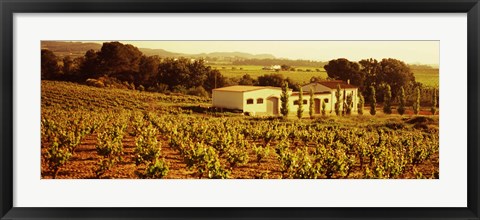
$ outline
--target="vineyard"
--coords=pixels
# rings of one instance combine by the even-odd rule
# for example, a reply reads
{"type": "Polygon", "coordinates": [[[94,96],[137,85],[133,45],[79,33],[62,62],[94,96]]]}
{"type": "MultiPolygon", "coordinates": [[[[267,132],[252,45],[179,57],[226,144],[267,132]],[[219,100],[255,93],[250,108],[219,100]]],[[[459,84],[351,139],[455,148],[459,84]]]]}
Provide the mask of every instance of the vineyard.
{"type": "Polygon", "coordinates": [[[220,113],[208,111],[211,99],[174,94],[162,94],[116,89],[103,89],[62,82],[42,81],[41,138],[42,178],[92,179],[101,178],[122,178],[126,179],[143,178],[227,178],[244,179],[265,178],[272,179],[285,178],[334,179],[343,178],[439,178],[439,139],[438,116],[403,116],[396,115],[377,117],[368,115],[341,117],[331,116],[300,120],[288,119],[248,117],[232,113],[220,113]]]}

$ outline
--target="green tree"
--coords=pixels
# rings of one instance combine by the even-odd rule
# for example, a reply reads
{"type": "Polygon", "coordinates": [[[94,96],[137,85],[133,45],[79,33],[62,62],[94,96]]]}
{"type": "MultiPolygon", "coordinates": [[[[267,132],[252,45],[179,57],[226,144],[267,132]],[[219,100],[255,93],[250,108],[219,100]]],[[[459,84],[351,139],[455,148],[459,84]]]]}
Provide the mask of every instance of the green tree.
{"type": "Polygon", "coordinates": [[[418,115],[420,110],[420,97],[421,99],[420,89],[418,86],[415,90],[415,97],[413,105],[413,110],[415,115],[418,115]]]}
{"type": "Polygon", "coordinates": [[[383,112],[386,114],[390,114],[392,113],[391,106],[391,102],[392,96],[391,92],[391,88],[388,84],[385,86],[384,99],[384,103],[383,112]]]}
{"type": "Polygon", "coordinates": [[[312,88],[310,90],[309,108],[309,114],[310,118],[313,118],[314,112],[314,92],[312,88]]]}
{"type": "Polygon", "coordinates": [[[359,96],[358,109],[358,111],[357,109],[359,115],[363,115],[363,111],[365,100],[364,102],[364,97],[361,93],[361,92],[357,95],[359,96]]]}
{"type": "Polygon", "coordinates": [[[291,67],[288,65],[283,64],[282,66],[281,64],[281,70],[284,71],[288,71],[291,67]]]}
{"type": "Polygon", "coordinates": [[[396,92],[400,91],[400,86],[405,88],[413,86],[415,82],[415,77],[409,66],[402,61],[394,59],[388,58],[390,59],[383,59],[379,64],[380,68],[376,76],[377,85],[383,84],[387,84],[391,86],[392,98],[396,98],[397,96],[396,92]]]}
{"type": "Polygon", "coordinates": [[[337,89],[335,93],[336,99],[335,108],[335,112],[337,116],[340,115],[340,109],[342,101],[341,98],[341,88],[339,83],[337,86],[337,89]]]}
{"type": "Polygon", "coordinates": [[[92,50],[89,50],[85,53],[83,61],[80,66],[80,71],[82,75],[79,80],[84,81],[89,78],[96,78],[101,76],[100,70],[100,66],[98,57],[98,53],[94,51],[96,50],[90,49],[92,50]]]}
{"type": "Polygon", "coordinates": [[[255,79],[254,79],[248,74],[243,75],[240,79],[239,84],[240,85],[253,85],[257,83],[255,79]]]}
{"type": "Polygon", "coordinates": [[[437,104],[437,93],[436,89],[433,90],[432,99],[432,104],[431,111],[432,115],[436,115],[435,114],[437,110],[436,106],[437,104]]]}
{"type": "Polygon", "coordinates": [[[53,79],[57,77],[60,71],[60,68],[58,64],[58,60],[56,56],[52,51],[44,49],[42,49],[41,52],[41,79],[53,79]]]}
{"type": "Polygon", "coordinates": [[[376,113],[376,95],[375,88],[374,86],[370,86],[371,96],[370,109],[370,113],[371,115],[375,115],[376,113]]]}
{"type": "Polygon", "coordinates": [[[73,59],[69,56],[65,56],[62,61],[63,61],[62,71],[65,76],[73,75],[74,73],[74,63],[73,59]]]}
{"type": "Polygon", "coordinates": [[[103,44],[101,50],[97,53],[98,57],[97,58],[99,63],[98,67],[102,75],[112,76],[122,81],[127,81],[131,82],[134,80],[134,76],[138,73],[140,61],[143,55],[143,53],[136,47],[132,45],[128,44],[123,44],[119,42],[107,42],[103,44]]]}
{"type": "Polygon", "coordinates": [[[300,86],[299,94],[298,103],[297,116],[300,120],[302,118],[303,114],[303,90],[300,86]]]}
{"type": "Polygon", "coordinates": [[[403,115],[405,112],[405,107],[406,101],[404,88],[402,86],[400,89],[399,104],[399,108],[398,106],[397,110],[400,115],[403,115]]]}
{"type": "Polygon", "coordinates": [[[266,74],[258,77],[257,85],[260,86],[270,86],[279,87],[283,86],[284,82],[287,82],[289,87],[290,88],[294,90],[299,90],[300,86],[292,80],[290,78],[286,78],[281,74],[266,74]]]}
{"type": "Polygon", "coordinates": [[[346,81],[350,80],[353,85],[355,85],[359,86],[363,85],[364,77],[363,73],[360,70],[360,66],[357,62],[352,62],[344,58],[339,58],[341,59],[330,60],[327,65],[324,66],[329,78],[346,81]]]}
{"type": "Polygon", "coordinates": [[[281,106],[280,111],[283,116],[284,117],[286,118],[288,116],[289,112],[289,89],[287,81],[286,83],[285,81],[282,87],[282,93],[280,98],[281,100],[281,106]]]}
{"type": "Polygon", "coordinates": [[[159,78],[158,73],[158,68],[161,62],[161,59],[157,56],[142,56],[140,60],[139,67],[139,72],[136,77],[135,82],[138,85],[144,85],[144,87],[150,87],[155,85],[159,83],[158,78],[159,78]]]}

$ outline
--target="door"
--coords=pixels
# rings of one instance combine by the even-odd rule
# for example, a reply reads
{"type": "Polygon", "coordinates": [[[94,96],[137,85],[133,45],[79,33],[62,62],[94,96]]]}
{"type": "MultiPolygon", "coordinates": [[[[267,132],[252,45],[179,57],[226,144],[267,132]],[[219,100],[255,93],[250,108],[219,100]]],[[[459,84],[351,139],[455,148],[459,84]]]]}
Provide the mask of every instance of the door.
{"type": "Polygon", "coordinates": [[[316,114],[320,114],[321,100],[319,99],[314,99],[314,113],[316,114]]]}
{"type": "Polygon", "coordinates": [[[268,98],[267,99],[267,114],[274,115],[278,115],[279,109],[278,105],[279,99],[276,97],[270,97],[268,98]]]}

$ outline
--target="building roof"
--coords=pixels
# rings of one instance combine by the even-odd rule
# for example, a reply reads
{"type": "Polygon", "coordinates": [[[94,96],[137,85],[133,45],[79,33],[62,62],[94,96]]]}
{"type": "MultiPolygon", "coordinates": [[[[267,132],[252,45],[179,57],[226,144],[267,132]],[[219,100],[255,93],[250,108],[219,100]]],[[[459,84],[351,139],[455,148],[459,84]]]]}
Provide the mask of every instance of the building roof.
{"type": "MultiPolygon", "coordinates": [[[[314,92],[314,95],[331,94],[331,92],[330,92],[327,91],[323,92],[314,92]]],[[[292,92],[291,96],[298,96],[299,94],[299,92],[292,92]]],[[[303,92],[303,95],[305,95],[309,96],[310,94],[310,92],[303,92]]]]}
{"type": "Polygon", "coordinates": [[[219,88],[213,89],[215,91],[220,91],[239,92],[246,92],[258,90],[265,89],[270,89],[281,90],[281,88],[279,87],[260,86],[250,86],[238,85],[234,85],[236,86],[231,86],[219,88]]]}
{"type": "Polygon", "coordinates": [[[306,85],[319,84],[320,84],[331,89],[336,89],[339,84],[342,89],[355,88],[359,88],[355,86],[347,83],[345,81],[339,80],[330,80],[328,81],[320,81],[308,84],[306,85]]]}

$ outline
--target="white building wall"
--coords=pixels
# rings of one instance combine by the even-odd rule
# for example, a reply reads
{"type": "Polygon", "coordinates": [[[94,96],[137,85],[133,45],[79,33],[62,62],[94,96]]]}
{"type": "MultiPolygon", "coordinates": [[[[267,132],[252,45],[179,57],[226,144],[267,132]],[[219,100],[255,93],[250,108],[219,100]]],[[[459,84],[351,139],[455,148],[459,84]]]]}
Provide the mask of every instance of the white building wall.
{"type": "MultiPolygon", "coordinates": [[[[266,99],[270,97],[276,97],[280,99],[281,93],[282,93],[280,89],[273,89],[267,88],[265,89],[257,90],[244,92],[243,95],[243,108],[244,112],[249,112],[253,114],[266,114],[267,112],[267,101],[266,99]],[[253,104],[247,104],[247,99],[253,99],[253,104]],[[263,103],[258,103],[258,99],[263,99],[263,103]]],[[[280,105],[280,100],[279,102],[279,107],[280,105]]]]}
{"type": "MultiPolygon", "coordinates": [[[[245,112],[249,112],[255,115],[265,115],[267,112],[267,98],[274,96],[280,99],[278,105],[280,109],[281,103],[280,98],[282,90],[278,89],[265,88],[265,89],[256,90],[244,92],[236,91],[218,91],[214,90],[212,95],[213,103],[213,107],[233,109],[243,110],[245,112]],[[253,104],[247,104],[247,99],[253,99],[253,104]],[[258,103],[259,98],[263,99],[263,103],[258,103]]],[[[324,86],[318,84],[314,88],[316,93],[317,92],[328,90],[332,92],[329,94],[315,94],[313,97],[321,99],[320,108],[320,113],[324,101],[328,98],[328,103],[326,103],[326,114],[335,114],[336,93],[336,89],[332,90],[324,86]]],[[[357,114],[358,94],[358,88],[350,88],[345,90],[347,95],[353,93],[353,103],[352,114],[357,114]]],[[[289,106],[290,114],[295,116],[299,106],[294,104],[294,100],[298,100],[298,96],[292,96],[290,91],[289,106]]],[[[304,94],[302,98],[308,102],[303,105],[304,109],[304,115],[308,117],[309,111],[310,94],[304,94]]],[[[310,91],[310,88],[314,85],[308,86],[308,85],[301,88],[305,91],[310,91]]],[[[343,102],[340,107],[343,111],[343,102]]],[[[343,88],[341,94],[343,100],[343,88]]]]}
{"type": "Polygon", "coordinates": [[[221,91],[213,90],[212,96],[213,106],[214,107],[232,109],[242,110],[243,108],[243,92],[227,91],[221,91]]]}
{"type": "MultiPolygon", "coordinates": [[[[341,96],[342,102],[340,107],[340,111],[344,110],[343,109],[343,103],[345,100],[349,93],[353,95],[352,98],[353,98],[352,103],[353,103],[352,114],[353,114],[357,113],[358,105],[358,89],[356,88],[348,88],[344,89],[341,89],[341,96]],[[345,90],[345,99],[344,99],[343,95],[345,90]]],[[[337,101],[336,94],[337,90],[336,89],[332,91],[331,100],[332,100],[331,105],[332,113],[335,113],[335,104],[337,101]]]]}
{"type": "MultiPolygon", "coordinates": [[[[300,100],[298,95],[294,96],[290,96],[289,101],[289,115],[296,115],[298,110],[299,105],[294,104],[296,100],[300,100]]],[[[306,104],[303,104],[303,116],[308,118],[309,114],[310,96],[309,94],[304,94],[302,98],[304,100],[306,100],[306,104]]],[[[330,100],[331,95],[329,94],[314,94],[314,99],[319,99],[321,100],[320,105],[320,114],[313,114],[316,115],[321,115],[322,105],[322,104],[326,98],[330,100]]],[[[326,108],[327,115],[330,111],[329,103],[327,103],[326,108]]],[[[315,105],[314,108],[315,110],[315,105]]]]}

